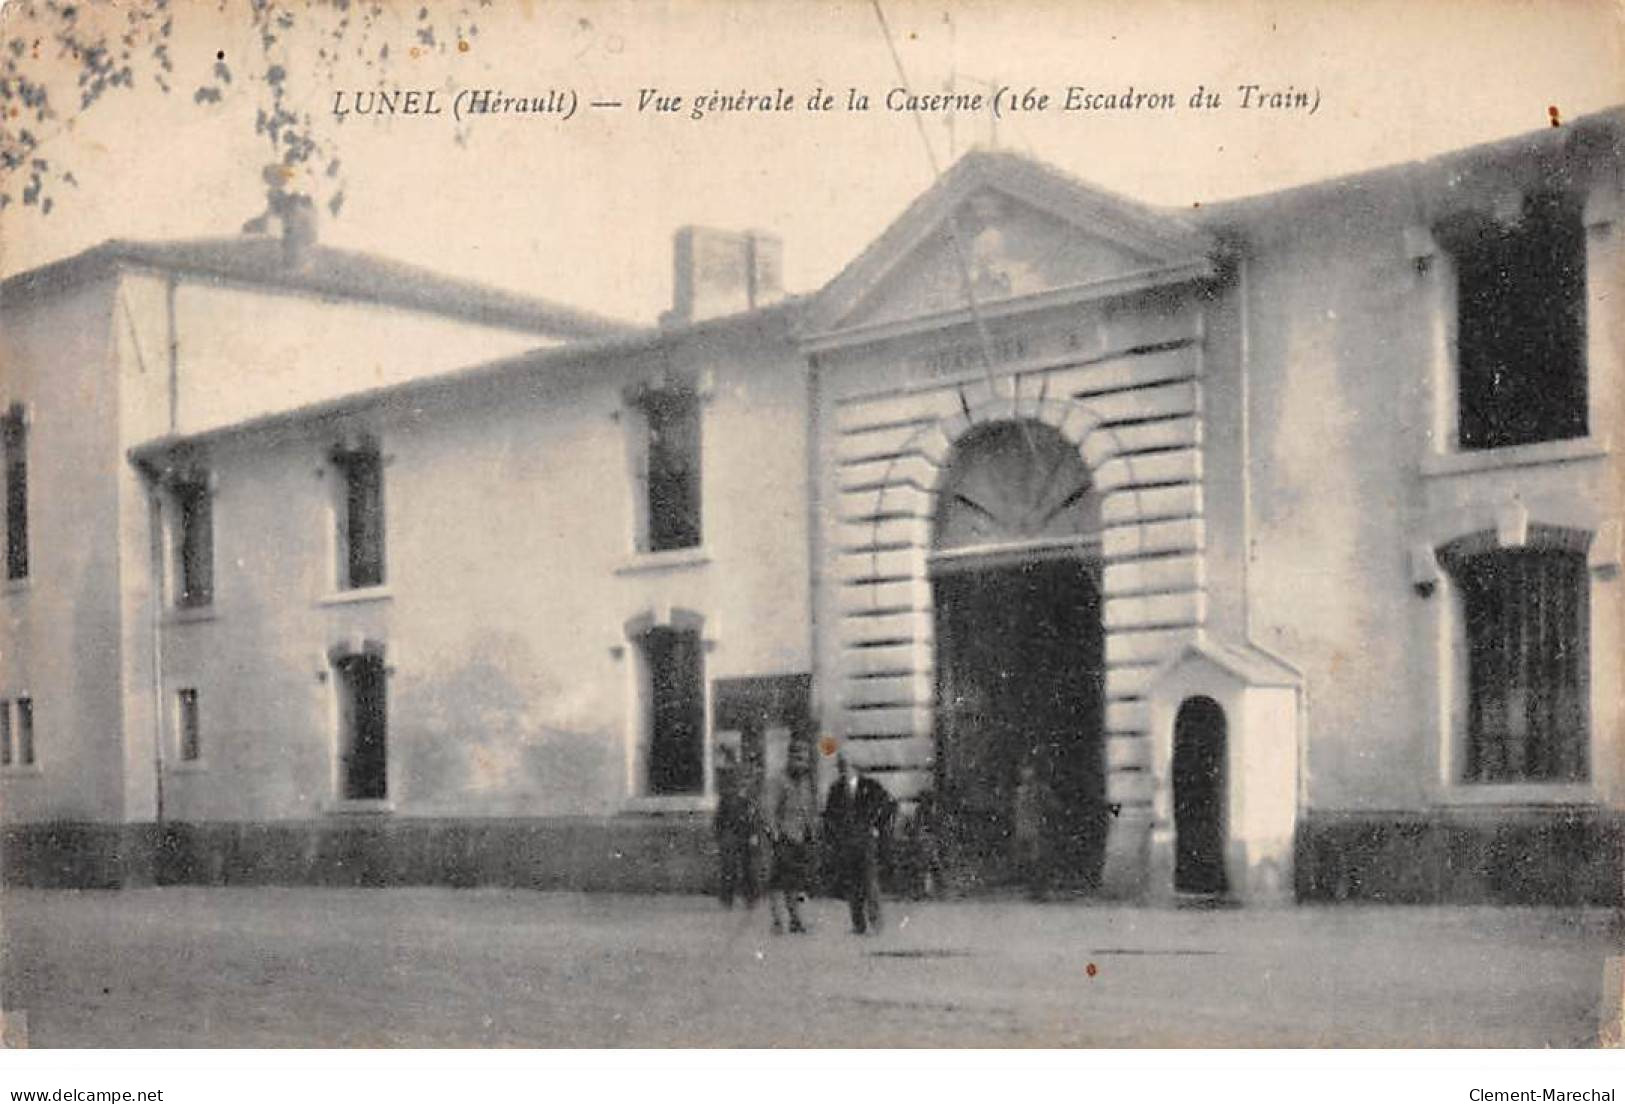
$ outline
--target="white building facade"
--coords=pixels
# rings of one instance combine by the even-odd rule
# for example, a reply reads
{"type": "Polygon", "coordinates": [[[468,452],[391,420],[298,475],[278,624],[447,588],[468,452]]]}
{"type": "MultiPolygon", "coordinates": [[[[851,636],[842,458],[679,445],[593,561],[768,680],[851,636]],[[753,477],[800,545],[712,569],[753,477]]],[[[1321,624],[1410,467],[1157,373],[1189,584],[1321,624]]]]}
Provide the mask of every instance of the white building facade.
{"type": "Polygon", "coordinates": [[[1621,117],[1617,112],[1432,161],[1189,212],[1149,209],[1010,154],[970,154],[816,296],[782,301],[777,243],[765,235],[685,231],[677,243],[677,304],[663,328],[638,334],[540,304],[499,303],[430,284],[383,322],[355,325],[341,296],[291,304],[284,273],[247,292],[116,263],[77,283],[19,276],[6,284],[8,457],[26,456],[26,577],[6,589],[7,875],[21,880],[414,881],[694,889],[710,878],[709,822],[725,757],[773,765],[789,740],[813,741],[884,781],[954,887],[1007,880],[1015,788],[1029,767],[1052,798],[1044,849],[1071,889],[1131,898],[1619,901],[1625,775],[1620,749],[1622,364],[1621,117]],[[173,322],[232,293],[231,325],[173,322]],[[250,374],[278,398],[248,410],[232,381],[250,374]]]}

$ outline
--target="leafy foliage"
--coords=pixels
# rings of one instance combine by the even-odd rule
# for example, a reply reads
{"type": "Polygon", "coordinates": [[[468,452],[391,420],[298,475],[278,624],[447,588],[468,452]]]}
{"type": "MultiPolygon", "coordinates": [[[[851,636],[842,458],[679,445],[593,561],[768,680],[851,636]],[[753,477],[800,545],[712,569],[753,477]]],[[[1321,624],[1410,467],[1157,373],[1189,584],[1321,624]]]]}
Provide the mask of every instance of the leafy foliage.
{"type": "MultiPolygon", "coordinates": [[[[381,87],[389,81],[393,47],[408,39],[411,54],[463,47],[480,32],[472,10],[490,6],[492,0],[464,0],[456,6],[400,8],[383,0],[217,0],[217,13],[225,26],[250,26],[258,50],[240,66],[221,51],[190,95],[199,108],[220,110],[237,82],[256,96],[255,133],[265,141],[269,158],[262,171],[267,208],[243,228],[258,231],[288,211],[290,203],[324,199],[331,214],[338,215],[346,196],[336,130],[344,118],[313,115],[289,87],[297,80],[329,86],[358,66],[381,87]],[[313,198],[300,189],[322,192],[313,198]]],[[[175,39],[173,0],[10,0],[0,16],[0,210],[15,202],[49,215],[63,191],[79,184],[61,150],[47,145],[109,97],[147,82],[168,95],[180,79],[172,52],[175,39]]]]}

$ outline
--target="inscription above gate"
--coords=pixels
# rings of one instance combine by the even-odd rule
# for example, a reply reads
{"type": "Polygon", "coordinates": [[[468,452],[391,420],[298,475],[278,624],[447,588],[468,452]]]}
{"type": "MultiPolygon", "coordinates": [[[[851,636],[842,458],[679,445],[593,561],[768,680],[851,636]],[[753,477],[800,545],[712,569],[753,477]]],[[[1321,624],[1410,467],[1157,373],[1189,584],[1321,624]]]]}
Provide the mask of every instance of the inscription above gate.
{"type": "Polygon", "coordinates": [[[1070,327],[1064,330],[1006,335],[989,340],[985,361],[980,341],[961,341],[922,350],[907,360],[909,378],[914,381],[931,380],[974,375],[985,370],[988,364],[997,366],[1020,362],[1077,355],[1088,356],[1101,351],[1103,338],[1099,327],[1070,327]]]}

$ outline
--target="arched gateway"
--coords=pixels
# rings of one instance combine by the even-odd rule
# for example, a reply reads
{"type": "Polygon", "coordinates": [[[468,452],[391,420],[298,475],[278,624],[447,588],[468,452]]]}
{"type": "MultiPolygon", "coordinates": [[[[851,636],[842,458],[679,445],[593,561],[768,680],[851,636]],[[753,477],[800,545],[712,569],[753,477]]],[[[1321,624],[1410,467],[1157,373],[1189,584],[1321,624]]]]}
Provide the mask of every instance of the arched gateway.
{"type": "Polygon", "coordinates": [[[954,838],[968,871],[1007,866],[1013,780],[1025,758],[1044,768],[1061,808],[1051,850],[1066,881],[1127,897],[1145,891],[1156,789],[1148,692],[1158,667],[1198,635],[1205,619],[1202,382],[1207,348],[1228,349],[1208,331],[1219,243],[1187,223],[1000,155],[966,157],[822,292],[803,321],[804,345],[815,357],[820,480],[816,632],[823,722],[904,803],[931,793],[957,821],[954,838]]]}
{"type": "Polygon", "coordinates": [[[1152,776],[1145,695],[1156,666],[1188,640],[1201,619],[1201,460],[1196,409],[1199,349],[1179,316],[1162,327],[1169,337],[1078,365],[1059,358],[1048,371],[901,395],[856,395],[838,402],[834,413],[837,514],[833,636],[840,673],[835,723],[850,759],[876,774],[905,803],[930,792],[944,814],[947,855],[964,884],[1009,878],[1015,777],[1029,756],[1048,782],[1057,806],[1046,848],[1061,883],[1125,896],[1142,891],[1151,812],[1152,776]]]}
{"type": "Polygon", "coordinates": [[[1010,420],[979,425],[956,442],[939,485],[930,564],[936,649],[935,773],[941,840],[949,878],[971,885],[999,884],[1016,874],[1017,803],[1043,807],[1039,858],[1067,883],[1097,887],[1105,847],[1104,666],[1099,553],[1100,502],[1078,449],[1049,424],[1010,420]],[[1025,766],[1028,792],[1017,798],[1025,766]]]}

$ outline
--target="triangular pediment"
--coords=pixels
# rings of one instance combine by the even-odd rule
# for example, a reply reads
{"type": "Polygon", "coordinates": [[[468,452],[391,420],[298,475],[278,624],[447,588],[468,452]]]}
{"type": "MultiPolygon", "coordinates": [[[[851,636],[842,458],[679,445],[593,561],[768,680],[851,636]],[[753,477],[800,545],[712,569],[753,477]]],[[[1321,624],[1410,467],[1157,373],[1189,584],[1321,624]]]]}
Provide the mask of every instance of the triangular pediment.
{"type": "Polygon", "coordinates": [[[1284,660],[1255,645],[1222,643],[1205,633],[1200,634],[1168,658],[1156,671],[1151,681],[1152,690],[1193,666],[1210,665],[1226,677],[1248,686],[1279,687],[1294,687],[1302,684],[1302,674],[1284,660]]]}
{"type": "Polygon", "coordinates": [[[1072,292],[1127,290],[1212,274],[1213,240],[1180,216],[1156,210],[1086,185],[1038,162],[1004,153],[977,153],[963,159],[818,295],[806,329],[810,335],[870,332],[967,311],[971,302],[992,308],[1072,292]]]}

